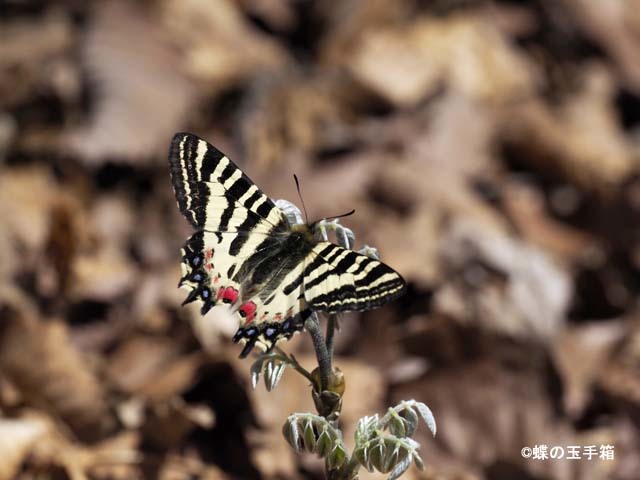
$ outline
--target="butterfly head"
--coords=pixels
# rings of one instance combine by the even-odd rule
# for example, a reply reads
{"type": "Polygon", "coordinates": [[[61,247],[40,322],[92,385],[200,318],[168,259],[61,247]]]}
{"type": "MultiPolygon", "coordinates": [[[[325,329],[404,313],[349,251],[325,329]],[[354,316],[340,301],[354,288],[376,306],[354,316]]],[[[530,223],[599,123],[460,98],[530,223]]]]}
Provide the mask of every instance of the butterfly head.
{"type": "Polygon", "coordinates": [[[313,244],[317,243],[314,236],[314,224],[309,225],[309,224],[304,223],[302,224],[296,224],[291,227],[291,232],[298,233],[302,234],[304,238],[308,243],[313,244]]]}

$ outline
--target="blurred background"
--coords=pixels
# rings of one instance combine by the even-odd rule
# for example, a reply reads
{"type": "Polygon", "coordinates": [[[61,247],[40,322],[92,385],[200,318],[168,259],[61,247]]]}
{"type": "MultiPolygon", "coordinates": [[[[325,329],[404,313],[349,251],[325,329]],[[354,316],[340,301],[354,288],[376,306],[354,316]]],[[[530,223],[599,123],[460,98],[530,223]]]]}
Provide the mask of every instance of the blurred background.
{"type": "MultiPolygon", "coordinates": [[[[343,421],[349,446],[355,421],[410,397],[428,403],[438,420],[438,437],[419,436],[428,470],[407,472],[406,479],[632,480],[640,478],[640,175],[640,0],[347,0],[339,2],[298,0],[4,1],[0,12],[0,479],[285,479],[322,479],[321,463],[292,454],[280,433],[284,418],[296,411],[314,411],[306,380],[290,371],[273,393],[249,385],[250,360],[238,361],[240,347],[229,342],[236,326],[212,316],[201,318],[197,306],[181,307],[179,250],[191,230],[176,208],[165,155],[174,132],[192,131],[227,153],[270,196],[298,202],[291,174],[298,174],[311,218],[357,210],[342,223],[356,231],[358,247],[369,243],[409,281],[409,292],[398,301],[373,312],[345,315],[337,341],[337,363],[347,374],[343,421]],[[614,445],[614,460],[537,460],[521,458],[522,447],[614,445]]],[[[311,369],[315,363],[308,338],[300,336],[283,346],[311,369]]]]}

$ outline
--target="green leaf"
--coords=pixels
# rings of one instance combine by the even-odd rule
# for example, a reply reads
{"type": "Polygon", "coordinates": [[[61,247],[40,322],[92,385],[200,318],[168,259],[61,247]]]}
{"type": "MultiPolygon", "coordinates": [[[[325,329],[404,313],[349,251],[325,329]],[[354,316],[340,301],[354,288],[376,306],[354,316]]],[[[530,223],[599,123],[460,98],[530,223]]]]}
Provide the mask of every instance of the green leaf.
{"type": "Polygon", "coordinates": [[[411,457],[412,456],[408,455],[400,461],[390,473],[387,480],[394,480],[401,476],[401,475],[405,473],[411,464],[411,457]]]}
{"type": "Polygon", "coordinates": [[[383,472],[384,466],[384,460],[386,449],[384,442],[380,439],[371,449],[369,453],[371,463],[376,470],[383,472]]]}
{"type": "Polygon", "coordinates": [[[286,421],[283,427],[283,435],[288,442],[294,449],[298,453],[301,451],[302,445],[299,428],[296,419],[290,416],[286,421]]]}
{"type": "Polygon", "coordinates": [[[372,471],[367,467],[366,460],[366,449],[363,447],[358,447],[360,448],[355,448],[353,452],[353,456],[357,459],[359,463],[370,471],[372,471]]]}
{"type": "Polygon", "coordinates": [[[399,416],[396,410],[390,409],[389,413],[390,415],[390,419],[388,424],[389,430],[392,434],[398,437],[407,437],[406,433],[405,420],[399,416]]]}
{"type": "Polygon", "coordinates": [[[387,450],[387,454],[383,466],[383,470],[381,470],[382,473],[386,473],[390,471],[397,464],[400,457],[400,445],[396,443],[395,447],[389,446],[387,450]]]}
{"type": "Polygon", "coordinates": [[[316,452],[320,457],[324,457],[328,455],[331,451],[332,446],[333,442],[328,432],[325,429],[320,435],[317,440],[316,447],[316,452]]]}
{"type": "Polygon", "coordinates": [[[373,416],[367,416],[363,417],[358,421],[354,437],[355,437],[356,446],[362,444],[370,439],[375,436],[376,432],[375,432],[379,422],[379,418],[377,414],[373,416]]]}
{"type": "Polygon", "coordinates": [[[309,419],[304,427],[304,433],[303,431],[305,449],[309,452],[313,453],[315,451],[316,443],[316,436],[311,419],[309,419]]]}
{"type": "Polygon", "coordinates": [[[274,360],[267,363],[268,370],[265,374],[265,384],[267,391],[271,391],[277,386],[281,379],[287,366],[287,364],[278,360],[274,360]]]}
{"type": "Polygon", "coordinates": [[[398,412],[400,417],[404,420],[405,428],[405,437],[412,437],[417,429],[419,419],[418,415],[414,410],[414,409],[409,407],[402,410],[403,411],[398,412]]]}
{"type": "Polygon", "coordinates": [[[250,368],[251,380],[252,388],[255,389],[259,381],[260,375],[262,371],[264,361],[266,357],[265,356],[261,356],[252,364],[250,368]]]}
{"type": "Polygon", "coordinates": [[[415,406],[423,420],[427,426],[434,436],[436,435],[436,422],[433,414],[429,408],[425,404],[421,402],[413,401],[415,402],[415,406]]]}
{"type": "Polygon", "coordinates": [[[336,443],[333,449],[330,453],[327,458],[327,462],[330,469],[338,468],[343,465],[346,459],[347,455],[345,448],[341,441],[336,443]]]}

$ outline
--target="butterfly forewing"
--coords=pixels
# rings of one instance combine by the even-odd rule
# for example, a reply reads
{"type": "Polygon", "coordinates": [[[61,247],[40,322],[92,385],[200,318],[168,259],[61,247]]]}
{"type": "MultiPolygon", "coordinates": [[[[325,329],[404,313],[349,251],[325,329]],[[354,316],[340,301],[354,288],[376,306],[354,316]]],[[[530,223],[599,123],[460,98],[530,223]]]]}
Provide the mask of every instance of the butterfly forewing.
{"type": "Polygon", "coordinates": [[[227,230],[226,222],[234,213],[241,216],[251,212],[269,224],[277,226],[284,218],[282,212],[236,165],[221,152],[207,142],[193,135],[186,133],[179,133],[174,136],[170,149],[169,157],[172,180],[180,210],[194,227],[212,230],[227,230]],[[212,207],[221,214],[207,217],[207,211],[212,207]],[[221,204],[221,199],[228,200],[221,204]]]}
{"type": "Polygon", "coordinates": [[[234,339],[246,344],[241,356],[246,356],[256,344],[268,351],[280,340],[302,330],[306,319],[312,314],[312,309],[333,313],[352,310],[364,310],[376,307],[400,295],[406,286],[400,275],[382,263],[328,242],[315,242],[289,225],[283,212],[227,157],[205,141],[187,133],[178,133],[172,140],[169,157],[172,182],[180,210],[196,230],[182,249],[182,278],[179,285],[190,291],[185,303],[198,300],[202,303],[201,312],[205,314],[216,305],[227,304],[240,323],[234,339]]]}

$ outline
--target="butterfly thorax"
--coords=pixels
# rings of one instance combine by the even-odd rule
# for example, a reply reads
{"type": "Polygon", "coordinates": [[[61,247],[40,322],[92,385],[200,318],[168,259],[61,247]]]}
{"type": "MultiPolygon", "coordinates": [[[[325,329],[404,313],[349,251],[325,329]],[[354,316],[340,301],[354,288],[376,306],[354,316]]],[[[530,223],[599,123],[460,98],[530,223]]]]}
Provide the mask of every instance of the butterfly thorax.
{"type": "Polygon", "coordinates": [[[314,239],[310,228],[306,225],[297,225],[281,237],[276,247],[271,249],[269,253],[250,260],[248,265],[251,270],[250,274],[244,279],[243,286],[248,292],[257,294],[265,301],[281,284],[283,279],[307,257],[317,243],[314,239]]]}

